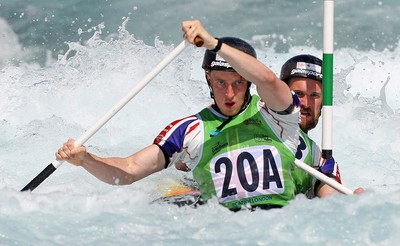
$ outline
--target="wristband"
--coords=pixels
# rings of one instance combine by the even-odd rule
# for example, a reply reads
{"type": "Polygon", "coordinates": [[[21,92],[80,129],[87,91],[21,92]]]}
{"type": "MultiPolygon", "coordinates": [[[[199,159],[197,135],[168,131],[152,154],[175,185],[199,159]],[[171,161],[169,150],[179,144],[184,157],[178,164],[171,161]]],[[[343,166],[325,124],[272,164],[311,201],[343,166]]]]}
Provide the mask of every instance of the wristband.
{"type": "Polygon", "coordinates": [[[211,50],[212,52],[217,53],[221,48],[223,42],[219,39],[217,38],[215,38],[219,41],[218,42],[215,48],[211,50]]]}

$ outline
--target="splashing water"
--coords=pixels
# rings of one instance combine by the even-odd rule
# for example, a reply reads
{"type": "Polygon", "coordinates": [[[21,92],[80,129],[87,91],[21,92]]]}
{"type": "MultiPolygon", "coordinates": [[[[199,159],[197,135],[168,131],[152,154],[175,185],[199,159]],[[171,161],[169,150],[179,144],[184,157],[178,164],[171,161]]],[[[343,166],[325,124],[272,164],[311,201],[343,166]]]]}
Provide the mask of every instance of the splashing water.
{"type": "MultiPolygon", "coordinates": [[[[359,186],[366,188],[365,194],[358,196],[337,195],[324,199],[309,200],[300,195],[287,207],[277,210],[233,213],[220,206],[215,200],[197,209],[150,202],[183,175],[175,170],[165,170],[130,186],[114,187],[102,183],[79,168],[64,164],[32,193],[18,191],[54,159],[54,151],[69,137],[77,138],[121,98],[175,47],[157,39],[152,46],[136,38],[127,31],[123,22],[116,36],[101,38],[103,25],[99,25],[91,38],[85,44],[69,41],[67,51],[56,61],[44,67],[33,63],[5,64],[0,74],[2,96],[0,100],[0,191],[2,195],[0,205],[0,245],[77,245],[151,244],[156,245],[283,245],[292,244],[305,245],[393,245],[399,241],[400,176],[400,125],[399,74],[400,54],[398,45],[394,50],[372,51],[361,51],[350,48],[335,50],[334,133],[334,156],[340,164],[344,185],[353,189],[359,186]]],[[[189,47],[167,67],[86,144],[90,151],[101,156],[126,156],[148,145],[163,127],[171,121],[194,113],[210,103],[209,92],[200,67],[203,49],[189,47]]],[[[260,47],[257,52],[260,59],[277,72],[285,60],[291,56],[305,52],[320,56],[322,50],[295,45],[286,54],[260,47]]],[[[320,143],[320,126],[310,133],[320,143]]],[[[256,37],[249,42],[258,42],[256,37]]]]}

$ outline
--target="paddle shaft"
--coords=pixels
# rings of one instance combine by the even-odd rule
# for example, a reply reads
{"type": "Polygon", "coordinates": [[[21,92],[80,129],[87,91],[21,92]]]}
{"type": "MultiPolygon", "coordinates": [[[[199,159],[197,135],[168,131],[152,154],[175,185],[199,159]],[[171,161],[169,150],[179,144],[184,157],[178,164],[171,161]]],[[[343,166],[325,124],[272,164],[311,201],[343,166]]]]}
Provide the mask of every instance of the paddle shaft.
{"type": "Polygon", "coordinates": [[[344,194],[349,194],[347,195],[353,194],[353,191],[347,188],[341,184],[325,175],[308,165],[301,161],[297,159],[295,159],[295,165],[311,175],[323,182],[327,184],[338,191],[344,194]]]}
{"type": "MultiPolygon", "coordinates": [[[[90,138],[103,126],[117,113],[136,95],[158,74],[173,60],[185,49],[187,45],[186,41],[182,41],[178,46],[151,71],[124,97],[112,108],[99,120],[90,128],[82,135],[75,141],[74,145],[77,147],[83,144],[90,138]]],[[[34,190],[38,186],[48,177],[60,166],[62,165],[63,161],[55,160],[51,163],[41,172],[29,183],[20,191],[34,190]]],[[[202,46],[202,39],[197,37],[196,40],[196,46],[202,46]]]]}

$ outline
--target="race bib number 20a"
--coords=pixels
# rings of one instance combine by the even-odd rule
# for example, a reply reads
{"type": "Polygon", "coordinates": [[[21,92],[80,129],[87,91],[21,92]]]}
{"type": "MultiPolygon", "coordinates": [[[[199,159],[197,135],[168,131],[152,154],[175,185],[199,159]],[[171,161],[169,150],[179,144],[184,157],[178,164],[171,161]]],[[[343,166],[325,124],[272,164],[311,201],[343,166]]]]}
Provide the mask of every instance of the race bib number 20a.
{"type": "Polygon", "coordinates": [[[235,200],[262,195],[276,194],[280,194],[284,192],[284,182],[282,172],[282,164],[280,156],[275,147],[267,148],[264,146],[255,146],[249,148],[238,150],[234,150],[215,157],[211,160],[210,169],[213,181],[219,201],[223,203],[235,200]]]}

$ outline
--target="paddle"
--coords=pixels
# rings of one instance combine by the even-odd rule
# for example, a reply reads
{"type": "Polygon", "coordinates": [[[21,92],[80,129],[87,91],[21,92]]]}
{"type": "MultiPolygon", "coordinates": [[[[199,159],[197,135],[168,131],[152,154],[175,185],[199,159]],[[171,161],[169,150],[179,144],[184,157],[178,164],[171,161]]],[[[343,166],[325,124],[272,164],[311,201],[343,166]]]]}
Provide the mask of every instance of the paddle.
{"type": "MultiPolygon", "coordinates": [[[[159,73],[173,60],[185,49],[187,45],[186,41],[183,41],[165,58],[154,68],[124,97],[112,108],[99,120],[74,142],[75,147],[79,146],[83,144],[91,137],[103,126],[118,112],[136,95],[159,73]]],[[[38,186],[48,177],[60,166],[62,165],[63,161],[55,160],[51,163],[20,191],[34,190],[38,186]]],[[[203,40],[199,37],[195,37],[195,43],[197,47],[201,47],[203,44],[203,40]]]]}
{"type": "Polygon", "coordinates": [[[344,194],[349,194],[347,195],[354,194],[352,190],[347,188],[333,179],[320,172],[312,167],[297,159],[295,159],[295,165],[319,180],[327,184],[338,191],[344,194]]]}

